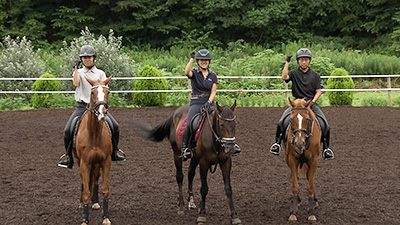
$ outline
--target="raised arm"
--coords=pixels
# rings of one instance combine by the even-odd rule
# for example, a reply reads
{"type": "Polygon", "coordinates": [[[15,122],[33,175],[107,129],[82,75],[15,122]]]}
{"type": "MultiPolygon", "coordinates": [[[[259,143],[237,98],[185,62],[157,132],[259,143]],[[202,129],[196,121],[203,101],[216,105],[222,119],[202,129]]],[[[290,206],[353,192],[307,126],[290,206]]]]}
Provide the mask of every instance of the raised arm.
{"type": "Polygon", "coordinates": [[[192,71],[191,70],[194,60],[195,54],[194,50],[192,53],[191,51],[190,57],[191,57],[185,69],[185,75],[188,77],[192,77],[193,75],[192,71]]]}

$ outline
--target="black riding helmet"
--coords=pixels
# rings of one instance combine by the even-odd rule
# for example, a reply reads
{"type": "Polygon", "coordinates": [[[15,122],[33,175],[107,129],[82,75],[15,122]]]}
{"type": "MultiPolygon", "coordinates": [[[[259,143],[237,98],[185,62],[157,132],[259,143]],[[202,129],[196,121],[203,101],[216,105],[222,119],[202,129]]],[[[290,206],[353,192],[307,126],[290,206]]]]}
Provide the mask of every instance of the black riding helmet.
{"type": "Polygon", "coordinates": [[[311,61],[312,55],[312,54],[310,50],[306,48],[302,48],[298,50],[296,54],[296,60],[298,60],[300,58],[305,57],[310,58],[311,61]]]}
{"type": "Polygon", "coordinates": [[[211,55],[209,51],[205,49],[202,49],[198,51],[196,55],[196,59],[207,59],[211,61],[211,55]]]}

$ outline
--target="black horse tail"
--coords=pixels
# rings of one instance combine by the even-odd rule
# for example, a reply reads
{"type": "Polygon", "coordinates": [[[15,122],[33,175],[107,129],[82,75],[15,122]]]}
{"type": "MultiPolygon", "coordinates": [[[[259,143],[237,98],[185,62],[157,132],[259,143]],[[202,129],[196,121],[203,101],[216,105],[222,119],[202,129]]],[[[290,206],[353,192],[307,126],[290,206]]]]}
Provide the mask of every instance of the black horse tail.
{"type": "Polygon", "coordinates": [[[147,129],[147,139],[148,139],[155,142],[161,142],[164,138],[168,137],[169,139],[171,126],[173,120],[173,116],[168,117],[165,121],[153,128],[147,129]]]}

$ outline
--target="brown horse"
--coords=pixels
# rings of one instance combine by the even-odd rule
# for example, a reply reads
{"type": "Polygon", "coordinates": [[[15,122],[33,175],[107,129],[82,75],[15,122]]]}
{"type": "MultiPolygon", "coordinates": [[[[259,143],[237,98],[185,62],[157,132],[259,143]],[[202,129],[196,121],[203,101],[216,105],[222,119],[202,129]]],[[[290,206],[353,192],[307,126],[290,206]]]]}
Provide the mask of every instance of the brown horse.
{"type": "Polygon", "coordinates": [[[308,209],[309,214],[308,219],[310,221],[316,221],[315,210],[318,204],[314,191],[314,179],[318,162],[318,157],[320,153],[321,143],[321,132],[315,115],[310,108],[310,104],[311,100],[306,102],[302,99],[297,99],[293,101],[289,99],[291,106],[291,121],[287,132],[285,160],[290,169],[292,182],[291,188],[292,194],[289,220],[293,221],[297,220],[296,214],[300,203],[298,177],[298,169],[300,169],[300,174],[308,180],[307,190],[309,198],[308,209]]]}
{"type": "Polygon", "coordinates": [[[101,189],[103,201],[103,224],[111,224],[108,214],[108,203],[109,189],[108,182],[111,165],[112,144],[109,130],[105,122],[105,116],[108,106],[108,99],[109,89],[107,86],[111,78],[111,76],[104,81],[93,81],[89,79],[85,79],[92,85],[88,110],[82,117],[76,136],[76,147],[73,151],[73,153],[80,170],[80,175],[82,182],[82,189],[81,200],[83,205],[82,224],[88,224],[89,218],[89,209],[88,205],[90,196],[92,195],[93,208],[97,209],[100,208],[98,201],[98,184],[100,175],[102,174],[102,185],[101,189]]]}
{"type": "MultiPolygon", "coordinates": [[[[202,198],[199,209],[199,214],[197,220],[198,225],[206,223],[206,215],[205,208],[206,198],[208,191],[207,177],[209,169],[213,174],[212,166],[216,167],[219,163],[222,173],[225,187],[225,191],[228,201],[229,212],[232,224],[241,224],[241,220],[239,219],[235,210],[232,198],[232,190],[230,180],[230,175],[232,163],[232,154],[236,148],[235,135],[236,117],[233,111],[236,107],[236,102],[231,106],[217,106],[216,110],[210,113],[206,110],[207,114],[198,136],[197,146],[193,151],[193,153],[188,170],[188,193],[189,209],[197,207],[194,204],[192,187],[197,165],[200,165],[201,187],[200,193],[202,198]]],[[[189,106],[188,104],[179,108],[165,121],[154,128],[146,127],[141,126],[147,133],[147,137],[153,141],[161,141],[167,136],[174,152],[174,158],[176,169],[176,177],[179,192],[178,203],[179,209],[177,214],[184,214],[184,202],[182,190],[183,173],[182,172],[181,144],[182,142],[179,138],[179,131],[188,113],[189,106]]]]}

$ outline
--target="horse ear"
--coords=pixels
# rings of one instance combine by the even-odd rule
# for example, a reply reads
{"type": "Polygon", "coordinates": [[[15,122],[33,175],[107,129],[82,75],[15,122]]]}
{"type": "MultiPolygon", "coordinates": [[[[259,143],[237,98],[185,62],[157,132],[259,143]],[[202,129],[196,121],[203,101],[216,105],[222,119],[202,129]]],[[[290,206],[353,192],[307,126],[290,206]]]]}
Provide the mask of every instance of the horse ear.
{"type": "Polygon", "coordinates": [[[294,107],[294,103],[293,102],[290,98],[289,96],[288,99],[288,100],[291,106],[294,107]]]}
{"type": "Polygon", "coordinates": [[[92,81],[92,80],[87,78],[86,76],[85,79],[89,82],[91,86],[94,86],[94,81],[92,81]]]}
{"type": "Polygon", "coordinates": [[[233,104],[230,108],[231,108],[231,112],[232,110],[233,112],[236,107],[236,99],[233,104]]]}
{"type": "Polygon", "coordinates": [[[222,112],[223,109],[222,108],[218,103],[219,102],[216,102],[217,110],[220,112],[222,112]]]}
{"type": "Polygon", "coordinates": [[[108,84],[110,81],[112,77],[112,74],[111,76],[107,78],[104,82],[104,85],[108,85],[108,84]]]}
{"type": "Polygon", "coordinates": [[[306,102],[305,107],[311,106],[310,105],[310,104],[312,100],[311,98],[310,100],[306,102]]]}

